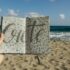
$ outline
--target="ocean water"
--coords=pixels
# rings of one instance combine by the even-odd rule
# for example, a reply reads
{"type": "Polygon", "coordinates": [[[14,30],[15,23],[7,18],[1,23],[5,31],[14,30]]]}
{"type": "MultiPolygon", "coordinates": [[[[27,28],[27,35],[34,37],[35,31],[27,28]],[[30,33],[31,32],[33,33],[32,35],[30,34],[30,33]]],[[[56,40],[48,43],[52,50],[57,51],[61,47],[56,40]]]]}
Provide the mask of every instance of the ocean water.
{"type": "Polygon", "coordinates": [[[70,32],[70,26],[50,26],[50,31],[53,32],[70,32]]]}
{"type": "Polygon", "coordinates": [[[64,40],[70,40],[70,26],[50,26],[50,38],[54,38],[59,39],[57,38],[64,40]]]}

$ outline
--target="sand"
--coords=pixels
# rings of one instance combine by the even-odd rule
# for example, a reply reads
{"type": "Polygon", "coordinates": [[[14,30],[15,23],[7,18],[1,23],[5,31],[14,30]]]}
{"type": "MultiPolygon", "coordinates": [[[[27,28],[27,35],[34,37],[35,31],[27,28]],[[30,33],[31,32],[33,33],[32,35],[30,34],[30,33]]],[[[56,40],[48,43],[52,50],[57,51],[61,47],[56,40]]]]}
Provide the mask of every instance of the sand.
{"type": "Polygon", "coordinates": [[[41,55],[30,55],[16,54],[2,54],[4,55],[4,59],[1,65],[0,66],[0,70],[70,70],[70,42],[68,41],[55,40],[51,40],[50,42],[50,46],[52,50],[51,51],[50,53],[41,55]]]}

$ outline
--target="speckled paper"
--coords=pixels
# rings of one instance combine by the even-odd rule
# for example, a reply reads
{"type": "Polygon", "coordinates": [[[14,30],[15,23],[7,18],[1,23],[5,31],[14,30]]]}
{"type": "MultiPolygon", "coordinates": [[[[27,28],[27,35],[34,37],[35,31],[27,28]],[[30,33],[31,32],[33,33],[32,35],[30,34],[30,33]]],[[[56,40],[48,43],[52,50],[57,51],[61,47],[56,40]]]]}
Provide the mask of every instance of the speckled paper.
{"type": "Polygon", "coordinates": [[[48,52],[50,48],[49,48],[49,30],[50,30],[50,26],[49,26],[49,17],[47,16],[46,17],[32,17],[32,18],[28,18],[26,20],[28,22],[26,24],[27,24],[27,37],[29,38],[27,40],[28,43],[27,44],[29,47],[26,47],[28,53],[32,53],[32,54],[41,54],[41,53],[48,53],[48,52]],[[28,42],[29,41],[29,42],[28,42]]]}
{"type": "Polygon", "coordinates": [[[2,25],[4,36],[5,38],[3,43],[0,47],[0,53],[25,53],[26,52],[25,47],[26,49],[26,43],[25,39],[26,40],[25,38],[26,34],[25,36],[26,32],[25,34],[26,30],[26,19],[25,18],[11,17],[3,17],[3,22],[2,23],[3,27],[2,25]]]}
{"type": "Polygon", "coordinates": [[[8,17],[3,17],[2,26],[3,24],[2,29],[3,27],[3,32],[5,36],[4,42],[3,43],[0,47],[0,53],[25,53],[36,54],[47,53],[49,49],[49,29],[50,31],[49,22],[49,17],[37,17],[27,18],[29,17],[25,18],[13,17],[6,16],[8,17]]]}

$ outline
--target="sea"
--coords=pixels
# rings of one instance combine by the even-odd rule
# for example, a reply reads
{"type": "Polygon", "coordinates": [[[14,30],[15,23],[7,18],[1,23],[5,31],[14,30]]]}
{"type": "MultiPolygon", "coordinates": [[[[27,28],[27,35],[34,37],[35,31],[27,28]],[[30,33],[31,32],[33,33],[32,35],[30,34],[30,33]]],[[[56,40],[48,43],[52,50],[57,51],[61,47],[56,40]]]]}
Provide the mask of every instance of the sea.
{"type": "Polygon", "coordinates": [[[50,26],[50,38],[57,39],[65,40],[70,41],[70,26],[50,26]]]}

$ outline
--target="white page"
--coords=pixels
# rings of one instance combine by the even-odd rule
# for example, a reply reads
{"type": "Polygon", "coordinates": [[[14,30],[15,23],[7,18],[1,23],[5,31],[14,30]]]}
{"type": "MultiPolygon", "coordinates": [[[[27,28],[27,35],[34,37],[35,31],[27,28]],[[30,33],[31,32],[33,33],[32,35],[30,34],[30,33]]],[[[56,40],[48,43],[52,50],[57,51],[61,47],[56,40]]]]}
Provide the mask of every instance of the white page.
{"type": "Polygon", "coordinates": [[[11,17],[3,17],[3,24],[2,29],[3,27],[4,36],[5,38],[3,43],[0,47],[0,53],[25,53],[26,51],[25,52],[26,46],[25,40],[27,40],[25,38],[26,34],[25,36],[26,32],[25,34],[26,30],[26,19],[25,18],[11,17]]]}

